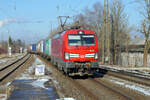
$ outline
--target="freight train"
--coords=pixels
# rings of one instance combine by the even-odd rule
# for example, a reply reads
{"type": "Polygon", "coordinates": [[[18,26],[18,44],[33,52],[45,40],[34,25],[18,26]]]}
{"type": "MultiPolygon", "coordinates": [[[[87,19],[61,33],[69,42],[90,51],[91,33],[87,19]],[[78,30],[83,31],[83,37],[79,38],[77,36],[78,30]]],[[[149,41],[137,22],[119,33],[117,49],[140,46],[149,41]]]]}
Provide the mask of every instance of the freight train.
{"type": "Polygon", "coordinates": [[[99,71],[98,60],[98,42],[97,37],[95,32],[91,30],[81,29],[71,29],[64,31],[57,34],[51,38],[39,41],[36,45],[36,47],[35,48],[35,44],[30,45],[30,47],[28,51],[33,52],[37,51],[35,52],[40,55],[50,60],[53,65],[57,66],[58,69],[62,71],[66,74],[70,76],[79,75],[81,76],[86,75],[93,75],[94,72],[99,71]]]}

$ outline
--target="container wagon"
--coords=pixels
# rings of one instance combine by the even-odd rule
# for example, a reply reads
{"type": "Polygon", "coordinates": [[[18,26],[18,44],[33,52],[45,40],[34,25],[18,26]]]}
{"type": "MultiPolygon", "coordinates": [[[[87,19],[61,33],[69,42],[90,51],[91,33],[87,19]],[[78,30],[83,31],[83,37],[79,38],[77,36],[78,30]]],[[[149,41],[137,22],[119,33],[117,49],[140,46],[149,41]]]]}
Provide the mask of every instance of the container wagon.
{"type": "Polygon", "coordinates": [[[39,41],[36,45],[37,49],[36,51],[38,55],[39,53],[40,55],[40,47],[41,49],[40,45],[41,46],[39,41]]]}
{"type": "Polygon", "coordinates": [[[32,44],[28,46],[28,52],[31,53],[35,54],[37,50],[36,44],[32,44]]]}
{"type": "Polygon", "coordinates": [[[51,52],[51,39],[49,38],[50,39],[46,39],[45,42],[45,50],[44,54],[46,55],[46,59],[50,60],[51,52]]]}

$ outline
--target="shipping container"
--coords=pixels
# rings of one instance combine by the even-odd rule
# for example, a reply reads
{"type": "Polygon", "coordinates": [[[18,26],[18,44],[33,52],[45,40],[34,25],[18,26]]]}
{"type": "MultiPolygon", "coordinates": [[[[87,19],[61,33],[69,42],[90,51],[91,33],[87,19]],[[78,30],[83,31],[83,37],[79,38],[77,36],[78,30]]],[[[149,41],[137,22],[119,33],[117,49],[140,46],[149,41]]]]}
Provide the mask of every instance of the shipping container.
{"type": "Polygon", "coordinates": [[[31,50],[31,45],[28,45],[27,48],[27,52],[30,52],[31,50]]]}
{"type": "Polygon", "coordinates": [[[37,43],[37,53],[40,53],[40,43],[41,42],[37,43]]]}
{"type": "Polygon", "coordinates": [[[49,56],[51,55],[51,39],[47,39],[46,42],[46,47],[45,54],[49,56]]]}
{"type": "Polygon", "coordinates": [[[46,40],[43,40],[43,52],[41,53],[45,54],[46,48],[46,40]]]}
{"type": "Polygon", "coordinates": [[[46,49],[45,54],[49,56],[49,39],[47,39],[46,42],[46,49]]]}
{"type": "Polygon", "coordinates": [[[30,49],[35,52],[37,49],[36,48],[36,44],[31,44],[30,48],[31,47],[30,49]]]}
{"type": "Polygon", "coordinates": [[[49,56],[51,56],[51,49],[52,51],[51,44],[51,39],[49,39],[49,56]]]}
{"type": "Polygon", "coordinates": [[[44,41],[42,39],[40,42],[40,51],[42,54],[44,50],[43,49],[44,46],[43,45],[44,41]]]}

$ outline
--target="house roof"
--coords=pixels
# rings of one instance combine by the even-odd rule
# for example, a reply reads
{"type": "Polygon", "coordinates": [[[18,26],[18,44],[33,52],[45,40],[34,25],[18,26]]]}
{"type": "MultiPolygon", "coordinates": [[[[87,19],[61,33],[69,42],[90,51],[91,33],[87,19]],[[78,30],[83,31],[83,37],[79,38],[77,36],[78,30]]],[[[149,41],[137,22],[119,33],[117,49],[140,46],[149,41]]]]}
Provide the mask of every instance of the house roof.
{"type": "Polygon", "coordinates": [[[134,39],[130,41],[129,45],[144,45],[145,41],[145,38],[137,38],[139,37],[135,38],[134,39]]]}

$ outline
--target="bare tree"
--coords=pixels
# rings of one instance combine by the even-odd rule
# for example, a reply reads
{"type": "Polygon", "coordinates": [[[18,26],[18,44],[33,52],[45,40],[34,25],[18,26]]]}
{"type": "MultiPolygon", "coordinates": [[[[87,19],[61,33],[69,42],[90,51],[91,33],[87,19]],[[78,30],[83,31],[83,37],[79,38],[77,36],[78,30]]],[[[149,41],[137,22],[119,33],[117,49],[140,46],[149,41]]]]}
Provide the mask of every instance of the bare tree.
{"type": "Polygon", "coordinates": [[[103,40],[102,35],[102,26],[103,18],[102,20],[103,16],[102,18],[103,14],[103,9],[102,5],[98,2],[94,4],[92,9],[85,8],[84,12],[77,15],[75,19],[75,23],[77,21],[79,21],[80,26],[84,27],[82,28],[90,29],[94,30],[96,32],[98,39],[99,47],[98,45],[99,49],[99,53],[101,57],[102,55],[102,51],[101,53],[102,49],[102,38],[103,40]]]}
{"type": "Polygon", "coordinates": [[[113,62],[113,64],[120,64],[120,60],[121,50],[125,44],[127,40],[126,39],[128,38],[125,38],[129,35],[128,32],[129,34],[128,22],[127,24],[128,20],[125,13],[124,12],[124,6],[122,4],[121,0],[114,0],[111,6],[111,47],[113,62]]]}
{"type": "Polygon", "coordinates": [[[85,28],[94,30],[97,34],[100,46],[99,44],[100,55],[103,64],[107,59],[107,63],[111,63],[109,62],[113,60],[114,65],[115,64],[118,64],[120,55],[121,53],[121,48],[125,46],[127,44],[126,41],[130,37],[128,33],[129,33],[128,21],[125,13],[124,12],[124,6],[123,6],[121,1],[119,0],[114,0],[112,3],[111,7],[110,9],[108,0],[104,0],[104,7],[102,7],[100,3],[97,3],[93,5],[93,9],[88,9],[87,7],[83,13],[76,16],[76,20],[79,20],[80,25],[85,27],[83,28],[85,28]]]}
{"type": "Polygon", "coordinates": [[[143,9],[144,8],[141,13],[144,17],[144,19],[141,26],[142,26],[141,31],[144,35],[145,37],[145,44],[143,45],[145,45],[144,49],[144,53],[143,57],[144,55],[143,60],[143,67],[146,67],[147,65],[147,57],[148,51],[150,47],[150,42],[149,38],[150,32],[150,0],[144,0],[143,3],[144,3],[143,7],[144,5],[143,9]]]}
{"type": "Polygon", "coordinates": [[[104,4],[103,17],[102,30],[101,28],[102,32],[101,30],[102,34],[101,39],[102,39],[101,44],[102,48],[101,46],[102,50],[102,54],[101,52],[102,56],[102,62],[105,63],[110,63],[110,27],[111,29],[110,24],[110,17],[109,8],[110,10],[109,6],[109,2],[108,1],[110,0],[105,1],[107,0],[104,0],[104,4]]]}
{"type": "MultiPolygon", "coordinates": [[[[89,29],[91,29],[95,31],[97,35],[99,43],[99,53],[103,64],[107,57],[108,58],[107,62],[110,63],[110,61],[113,61],[114,64],[118,64],[119,60],[118,60],[120,56],[121,52],[121,48],[127,45],[128,44],[127,40],[129,40],[129,36],[130,37],[128,33],[129,33],[128,21],[125,13],[124,12],[124,7],[121,2],[120,0],[114,0],[111,5],[111,7],[109,7],[109,0],[106,0],[104,2],[104,7],[98,2],[94,4],[92,9],[85,8],[84,12],[83,12],[77,15],[76,16],[73,23],[71,24],[74,25],[77,21],[78,23],[78,24],[84,28],[89,29]],[[107,1],[107,3],[105,2],[107,1]]],[[[51,34],[51,38],[56,32],[58,32],[56,28],[51,34]]]]}

